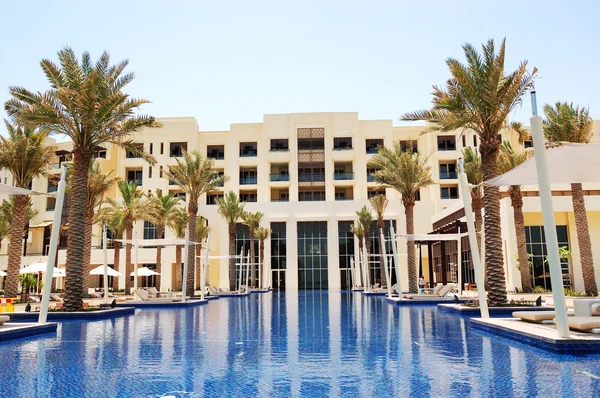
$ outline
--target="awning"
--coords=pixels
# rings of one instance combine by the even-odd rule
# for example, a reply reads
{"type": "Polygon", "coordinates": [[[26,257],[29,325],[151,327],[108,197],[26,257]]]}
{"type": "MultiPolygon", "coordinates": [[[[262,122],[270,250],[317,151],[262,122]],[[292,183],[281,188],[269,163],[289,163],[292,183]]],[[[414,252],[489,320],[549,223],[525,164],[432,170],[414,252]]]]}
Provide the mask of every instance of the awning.
{"type": "Polygon", "coordinates": [[[0,184],[0,194],[9,194],[24,195],[28,195],[33,193],[33,191],[4,184],[0,184]]]}
{"type": "MultiPolygon", "coordinates": [[[[546,149],[549,179],[551,184],[572,183],[595,183],[600,182],[600,144],[579,144],[572,143],[554,147],[550,147],[546,149]]],[[[537,169],[534,155],[529,159],[519,166],[510,171],[495,178],[485,181],[485,184],[500,186],[523,185],[538,185],[537,169]]]]}
{"type": "Polygon", "coordinates": [[[37,224],[28,228],[34,228],[44,228],[53,224],[53,221],[44,221],[42,222],[37,224]]]}
{"type": "Polygon", "coordinates": [[[466,232],[461,234],[396,234],[396,239],[401,239],[415,241],[451,241],[456,240],[468,235],[466,232]]]}

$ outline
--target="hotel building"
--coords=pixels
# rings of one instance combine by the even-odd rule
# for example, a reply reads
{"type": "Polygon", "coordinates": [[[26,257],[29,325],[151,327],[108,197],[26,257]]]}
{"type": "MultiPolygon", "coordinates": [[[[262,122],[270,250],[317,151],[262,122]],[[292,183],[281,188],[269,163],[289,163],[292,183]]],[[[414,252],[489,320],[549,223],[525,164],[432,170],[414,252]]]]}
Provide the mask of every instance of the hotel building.
{"type": "MultiPolygon", "coordinates": [[[[196,151],[214,160],[214,169],[229,178],[222,187],[200,198],[199,214],[207,219],[211,228],[210,255],[221,256],[228,254],[227,226],[217,212],[216,199],[231,189],[246,203],[246,211],[265,213],[260,226],[271,228],[273,234],[265,243],[265,256],[272,269],[272,286],[277,289],[345,289],[350,287],[350,259],[358,257],[358,243],[350,232],[350,226],[356,219],[356,211],[365,206],[370,207],[369,198],[382,192],[390,201],[385,213],[387,235],[390,223],[394,224],[397,233],[405,233],[405,215],[399,194],[392,189],[383,189],[374,182],[369,162],[380,146],[389,146],[396,142],[427,155],[434,184],[420,191],[415,208],[415,232],[420,234],[466,231],[457,177],[457,161],[465,147],[478,147],[478,137],[471,132],[437,133],[424,134],[424,126],[394,126],[391,120],[360,120],[356,112],[265,115],[262,123],[231,124],[229,131],[200,131],[195,118],[163,118],[161,128],[145,130],[134,138],[158,161],[153,166],[115,146],[98,148],[97,159],[104,170],[111,170],[122,179],[138,182],[140,190],[149,193],[160,189],[186,199],[182,189],[164,177],[164,172],[184,150],[196,151]]],[[[426,279],[434,278],[435,282],[456,282],[460,273],[465,284],[474,281],[466,237],[458,254],[456,242],[435,242],[416,246],[419,269],[426,279]]],[[[571,258],[564,260],[565,279],[577,291],[583,287],[569,186],[556,186],[554,202],[560,242],[572,252],[571,258]]],[[[535,187],[525,187],[524,207],[528,249],[531,254],[536,285],[548,287],[540,205],[535,187]]],[[[38,213],[30,223],[23,265],[46,258],[54,210],[54,198],[38,194],[32,200],[38,213]]],[[[508,288],[521,287],[515,254],[517,250],[510,198],[504,194],[501,204],[504,257],[508,288]]],[[[46,177],[37,178],[32,185],[33,191],[48,192],[55,190],[61,163],[69,159],[71,143],[58,143],[55,160],[46,177]]],[[[584,186],[592,242],[600,241],[600,185],[584,186]]],[[[166,246],[163,250],[161,291],[174,288],[175,248],[166,246]]],[[[228,288],[228,259],[212,259],[209,265],[208,284],[228,288]]],[[[156,239],[156,227],[148,221],[138,221],[134,228],[134,238],[156,239]]],[[[92,267],[102,264],[101,226],[94,225],[92,267]]],[[[153,268],[157,251],[153,248],[139,248],[138,264],[153,268]]],[[[236,239],[236,250],[248,249],[248,229],[239,224],[236,239]]],[[[407,246],[399,240],[398,248],[403,276],[402,285],[407,286],[405,259],[407,246]]],[[[64,267],[67,227],[63,227],[58,261],[60,267],[64,267]]],[[[600,245],[595,245],[596,275],[600,284],[600,245]]],[[[6,240],[0,252],[0,269],[6,269],[6,240]]],[[[0,174],[0,182],[11,185],[11,178],[4,169],[0,174]]],[[[522,147],[531,147],[531,140],[519,145],[512,136],[500,137],[522,147]]],[[[124,252],[116,268],[125,275],[124,252]]],[[[593,142],[600,142],[600,124],[596,123],[596,132],[593,142]]],[[[91,277],[90,286],[99,286],[100,278],[91,277]]],[[[106,196],[119,199],[115,187],[106,196]]],[[[371,245],[372,254],[380,252],[374,241],[371,245]]],[[[111,267],[113,254],[111,247],[108,257],[111,267]]],[[[167,229],[165,237],[174,237],[173,232],[167,229]]],[[[124,278],[119,279],[120,288],[125,286],[124,278]]],[[[378,280],[379,265],[374,263],[378,280]]]]}

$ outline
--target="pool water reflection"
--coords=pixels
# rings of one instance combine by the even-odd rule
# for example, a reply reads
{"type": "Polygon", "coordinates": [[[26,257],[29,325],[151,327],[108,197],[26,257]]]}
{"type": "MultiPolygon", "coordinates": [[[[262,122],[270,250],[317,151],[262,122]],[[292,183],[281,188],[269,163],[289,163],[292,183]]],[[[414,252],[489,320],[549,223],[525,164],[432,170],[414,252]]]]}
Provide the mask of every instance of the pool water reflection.
{"type": "Polygon", "coordinates": [[[600,355],[580,356],[560,356],[470,329],[466,318],[437,311],[435,306],[397,307],[386,304],[382,298],[366,297],[355,293],[290,292],[255,295],[244,299],[232,298],[213,301],[206,306],[179,310],[167,309],[140,310],[136,316],[90,322],[71,321],[61,324],[56,336],[31,338],[0,344],[0,397],[93,397],[226,396],[441,396],[445,397],[512,396],[598,396],[600,389],[600,355]]]}

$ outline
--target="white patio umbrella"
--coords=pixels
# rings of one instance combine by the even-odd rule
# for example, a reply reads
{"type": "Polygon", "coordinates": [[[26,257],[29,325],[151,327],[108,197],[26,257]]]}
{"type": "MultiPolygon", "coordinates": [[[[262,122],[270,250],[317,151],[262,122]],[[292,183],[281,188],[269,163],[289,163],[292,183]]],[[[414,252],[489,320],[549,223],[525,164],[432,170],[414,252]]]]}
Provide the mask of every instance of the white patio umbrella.
{"type": "MultiPolygon", "coordinates": [[[[90,271],[90,275],[104,275],[104,267],[105,266],[101,265],[90,271]]],[[[114,276],[112,277],[122,276],[122,274],[115,270],[111,267],[108,266],[107,269],[108,273],[107,271],[108,276],[114,276]]]]}
{"type": "MultiPolygon", "coordinates": [[[[160,275],[161,274],[157,272],[150,269],[146,267],[141,267],[137,269],[137,276],[140,277],[144,277],[156,275],[160,275]]],[[[135,270],[129,275],[134,276],[135,276],[136,272],[136,270],[135,270]]]]}
{"type": "MultiPolygon", "coordinates": [[[[570,143],[550,148],[545,149],[548,165],[549,181],[552,184],[569,183],[596,183],[600,182],[600,144],[585,144],[570,143]]],[[[535,155],[524,163],[510,171],[490,180],[484,182],[486,184],[498,186],[523,185],[538,185],[538,176],[535,155]]]]}
{"type": "Polygon", "coordinates": [[[3,277],[7,276],[7,273],[1,270],[0,271],[0,277],[3,277]]]}
{"type": "MultiPolygon", "coordinates": [[[[46,273],[47,262],[43,261],[39,261],[31,264],[20,270],[20,274],[35,273],[41,273],[39,272],[46,273]]],[[[53,277],[62,277],[66,276],[66,270],[54,267],[53,273],[53,277]]]]}

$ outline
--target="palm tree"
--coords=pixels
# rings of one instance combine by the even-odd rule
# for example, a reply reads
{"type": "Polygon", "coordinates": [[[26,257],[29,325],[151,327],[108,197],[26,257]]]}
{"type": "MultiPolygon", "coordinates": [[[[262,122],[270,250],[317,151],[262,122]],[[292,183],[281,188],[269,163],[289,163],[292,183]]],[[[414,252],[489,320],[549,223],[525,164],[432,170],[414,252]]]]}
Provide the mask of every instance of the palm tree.
{"type": "MultiPolygon", "coordinates": [[[[507,119],[511,112],[521,104],[523,97],[532,86],[536,70],[531,75],[526,70],[527,62],[523,60],[516,70],[506,73],[505,68],[505,38],[497,53],[494,41],[490,40],[483,46],[481,55],[471,44],[464,44],[463,48],[467,61],[466,66],[455,59],[449,58],[446,62],[452,75],[444,87],[433,86],[433,109],[404,114],[401,120],[412,121],[427,121],[432,123],[430,130],[446,132],[461,129],[470,129],[478,135],[480,143],[479,148],[485,181],[497,176],[497,158],[501,141],[498,136],[504,129],[508,128],[507,119]]],[[[500,192],[498,187],[486,185],[484,191],[485,262],[490,305],[498,305],[506,301],[506,280],[504,270],[501,234],[500,205],[500,192]]]]}
{"type": "Polygon", "coordinates": [[[2,241],[9,236],[9,234],[11,230],[11,226],[9,221],[7,221],[0,213],[0,251],[2,247],[2,241]]]}
{"type": "MultiPolygon", "coordinates": [[[[114,249],[113,266],[115,270],[119,271],[120,261],[120,255],[121,243],[118,239],[122,239],[125,231],[125,220],[122,212],[112,212],[112,214],[104,219],[103,220],[110,231],[112,236],[114,249]]],[[[118,281],[116,277],[113,280],[113,291],[118,291],[118,281]]],[[[128,278],[127,274],[126,276],[127,280],[128,278]]]]}
{"type": "Polygon", "coordinates": [[[370,261],[370,254],[371,252],[370,247],[371,241],[370,243],[371,234],[370,236],[371,227],[374,221],[373,215],[370,209],[365,205],[360,210],[355,212],[357,216],[358,222],[364,232],[363,238],[364,236],[366,247],[365,245],[364,249],[366,253],[367,263],[367,269],[370,275],[372,275],[371,279],[374,283],[374,271],[371,270],[370,261]]]}
{"type": "MultiPolygon", "coordinates": [[[[186,209],[178,208],[175,216],[173,217],[168,225],[174,233],[177,238],[184,238],[186,233],[187,226],[188,220],[188,215],[186,209]]],[[[175,261],[176,277],[174,283],[172,283],[172,291],[180,291],[182,288],[182,251],[184,247],[183,245],[176,245],[176,256],[175,261]]]]}
{"type": "Polygon", "coordinates": [[[477,237],[478,249],[480,251],[480,246],[481,240],[480,235],[483,222],[482,214],[483,204],[483,194],[482,190],[483,176],[483,171],[481,165],[481,158],[473,148],[468,147],[463,150],[464,170],[469,184],[473,186],[470,191],[471,197],[472,209],[475,216],[475,228],[477,237]]]}
{"type": "MultiPolygon", "coordinates": [[[[264,263],[264,244],[267,239],[271,233],[271,229],[262,227],[259,227],[254,230],[254,235],[259,242],[259,266],[262,271],[263,276],[265,271],[263,267],[264,263]]],[[[262,288],[260,281],[259,282],[259,288],[262,288]]],[[[265,276],[262,277],[265,278],[265,276]]],[[[268,281],[268,275],[267,278],[268,281]]]]}
{"type": "MultiPolygon", "coordinates": [[[[593,135],[593,121],[585,107],[576,107],[572,104],[557,102],[554,107],[548,104],[544,106],[544,110],[546,118],[544,122],[544,133],[548,141],[555,142],[589,143],[593,135]]],[[[581,183],[572,183],[571,186],[573,207],[583,275],[585,292],[594,296],[598,295],[591,245],[585,202],[581,183]]]]}
{"type": "Polygon", "coordinates": [[[252,212],[244,212],[242,216],[242,220],[243,224],[249,227],[250,250],[251,266],[251,274],[250,283],[252,287],[256,287],[256,259],[254,249],[254,233],[255,229],[260,227],[260,222],[264,214],[260,212],[250,213],[252,212]]]}
{"type": "MultiPolygon", "coordinates": [[[[123,218],[125,225],[126,239],[130,242],[133,238],[133,226],[136,221],[151,218],[154,210],[151,204],[142,191],[137,189],[137,183],[123,180],[117,182],[118,190],[122,198],[121,203],[109,198],[107,202],[110,206],[108,213],[120,213],[123,218]]],[[[127,242],[126,247],[125,263],[126,261],[125,286],[126,295],[130,293],[131,287],[131,282],[129,275],[134,271],[131,259],[132,244],[127,242]]]]}
{"type": "Polygon", "coordinates": [[[235,242],[236,228],[238,220],[243,216],[245,203],[241,202],[237,194],[230,190],[223,198],[217,198],[216,201],[218,208],[218,213],[224,218],[228,225],[229,245],[229,272],[230,290],[232,291],[236,289],[236,270],[235,266],[236,262],[234,256],[236,255],[235,242]]]}
{"type": "MultiPolygon", "coordinates": [[[[148,219],[156,225],[156,239],[162,239],[164,235],[165,226],[170,224],[171,220],[178,214],[180,199],[172,194],[163,195],[161,189],[156,189],[156,196],[149,196],[150,205],[153,209],[152,213],[148,219]]],[[[157,245],[156,256],[156,272],[161,273],[162,263],[162,245],[157,245]]],[[[156,275],[156,286],[160,291],[161,287],[161,275],[156,275]]]]}
{"type": "MultiPolygon", "coordinates": [[[[363,250],[363,240],[365,236],[365,232],[361,224],[359,223],[354,223],[350,226],[350,230],[353,235],[358,239],[359,248],[359,252],[363,250]]],[[[363,271],[360,266],[359,268],[358,266],[359,272],[359,279],[364,281],[366,285],[366,280],[363,279],[363,271]]]]}
{"type": "MultiPolygon", "coordinates": [[[[399,142],[394,142],[393,148],[381,147],[370,163],[370,167],[375,167],[379,170],[373,174],[376,182],[384,186],[394,188],[401,196],[405,211],[407,234],[414,234],[414,209],[416,198],[420,190],[432,184],[431,175],[431,170],[427,163],[428,158],[417,152],[413,152],[412,147],[407,150],[403,150],[399,142]]],[[[414,241],[407,239],[407,262],[409,285],[409,291],[415,294],[418,290],[418,278],[416,264],[414,241]]]]}
{"type": "MultiPolygon", "coordinates": [[[[45,144],[46,134],[31,129],[18,126],[5,122],[8,136],[0,136],[0,167],[5,168],[11,173],[15,186],[27,189],[35,177],[43,176],[54,154],[54,148],[45,144]]],[[[26,225],[26,211],[29,200],[28,195],[12,195],[13,207],[10,221],[11,229],[8,251],[7,276],[5,282],[5,297],[16,297],[19,285],[18,278],[21,261],[24,229],[26,225]]]]}
{"type": "Polygon", "coordinates": [[[68,137],[73,143],[73,174],[69,208],[69,232],[67,246],[66,277],[64,298],[66,310],[81,310],[83,293],[81,288],[83,276],[88,175],[90,161],[98,147],[110,143],[124,148],[130,152],[142,155],[152,162],[152,157],[144,154],[130,137],[144,128],[160,127],[153,117],[135,114],[140,106],[149,102],[144,99],[134,99],[122,91],[134,78],[133,73],[122,74],[129,61],[124,61],[111,66],[109,52],[104,52],[94,64],[88,52],[84,52],[80,61],[71,48],[66,47],[58,52],[59,65],[48,59],[41,60],[41,66],[51,87],[44,93],[13,86],[9,88],[12,98],[5,103],[5,109],[9,116],[26,125],[39,127],[42,131],[68,137]]]}
{"type": "MultiPolygon", "coordinates": [[[[220,176],[218,172],[213,170],[214,160],[203,156],[199,152],[195,151],[190,152],[184,151],[183,158],[176,158],[177,165],[169,166],[169,170],[166,171],[166,177],[173,181],[183,189],[186,194],[188,207],[188,235],[192,240],[196,235],[196,224],[198,208],[198,203],[200,196],[214,189],[226,180],[226,177],[220,176]]],[[[194,293],[195,255],[195,250],[192,249],[187,252],[188,260],[188,264],[186,290],[185,294],[191,297],[194,293]]]]}
{"type": "MultiPolygon", "coordinates": [[[[196,232],[195,241],[198,243],[202,243],[207,238],[211,228],[207,223],[207,220],[203,217],[198,217],[196,224],[196,232]]],[[[201,267],[199,266],[196,270],[196,288],[201,290],[201,267]]],[[[200,258],[202,245],[198,244],[195,245],[196,249],[196,258],[199,258],[198,263],[199,264],[203,263],[200,258]]],[[[205,268],[207,265],[205,263],[205,268]]]]}
{"type": "MultiPolygon", "coordinates": [[[[101,207],[104,196],[112,187],[119,178],[112,175],[112,170],[106,173],[102,172],[100,164],[92,159],[89,169],[87,190],[86,216],[83,267],[83,281],[82,286],[84,294],[89,285],[89,276],[91,260],[92,234],[96,209],[101,207]]],[[[70,193],[72,188],[71,183],[72,179],[69,179],[68,189],[70,193]]]]}
{"type": "MultiPolygon", "coordinates": [[[[527,293],[532,292],[533,288],[531,273],[529,263],[529,257],[527,251],[524,219],[523,212],[523,202],[521,190],[521,186],[510,186],[508,190],[511,200],[511,204],[513,208],[517,246],[517,253],[521,278],[522,290],[527,293]]],[[[501,175],[515,168],[524,162],[531,156],[532,152],[528,151],[516,152],[512,147],[508,141],[503,141],[498,158],[498,170],[501,175]]]]}
{"type": "MultiPolygon", "coordinates": [[[[383,233],[385,224],[383,215],[388,204],[389,200],[383,195],[377,195],[369,199],[372,206],[377,216],[378,237],[377,235],[378,248],[380,248],[381,244],[380,240],[383,233]]],[[[386,280],[384,276],[385,276],[385,260],[381,260],[380,263],[381,285],[383,285],[386,280]]]]}

